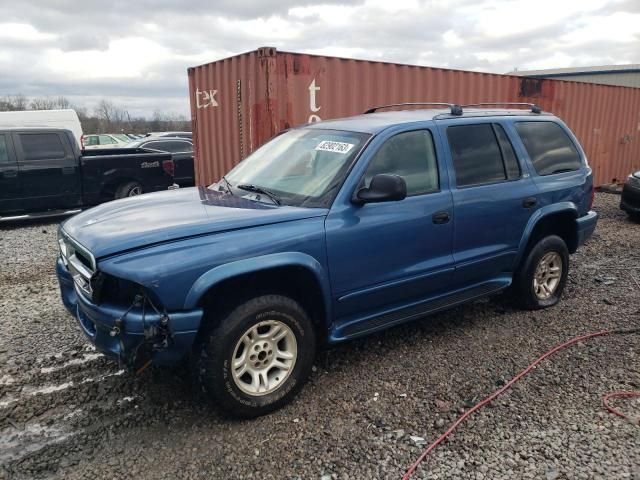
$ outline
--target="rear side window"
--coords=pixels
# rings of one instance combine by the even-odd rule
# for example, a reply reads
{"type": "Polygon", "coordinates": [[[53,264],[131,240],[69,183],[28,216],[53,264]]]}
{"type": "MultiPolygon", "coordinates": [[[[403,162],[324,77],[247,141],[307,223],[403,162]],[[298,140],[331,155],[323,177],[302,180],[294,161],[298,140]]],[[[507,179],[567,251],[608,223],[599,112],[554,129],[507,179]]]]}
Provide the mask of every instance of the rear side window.
{"type": "Polygon", "coordinates": [[[536,172],[540,175],[549,175],[562,172],[578,170],[582,165],[580,156],[574,144],[561,126],[552,122],[517,122],[515,126],[525,146],[536,172]]]}
{"type": "Polygon", "coordinates": [[[0,164],[3,163],[8,163],[9,161],[9,157],[7,144],[6,137],[5,135],[0,135],[0,164]]]}
{"type": "Polygon", "coordinates": [[[114,144],[117,143],[111,136],[107,135],[99,135],[99,143],[102,145],[114,144]]]}
{"type": "Polygon", "coordinates": [[[21,134],[19,135],[25,160],[33,160],[56,159],[64,158],[66,154],[59,135],[54,133],[45,133],[41,134],[21,134]]]}
{"type": "Polygon", "coordinates": [[[451,149],[456,177],[456,182],[458,187],[487,184],[506,180],[507,176],[500,148],[491,123],[470,125],[452,126],[447,129],[447,136],[451,149]]]}
{"type": "Polygon", "coordinates": [[[368,166],[365,176],[365,185],[368,187],[373,176],[377,174],[394,174],[402,177],[406,183],[408,196],[423,194],[439,190],[439,178],[436,158],[432,135],[428,130],[418,130],[399,134],[387,140],[375,154],[368,166]]]}
{"type": "Polygon", "coordinates": [[[156,141],[152,142],[151,142],[141,145],[142,148],[158,150],[159,151],[167,151],[166,146],[166,142],[156,141]]]}
{"type": "Polygon", "coordinates": [[[191,152],[193,149],[192,145],[188,142],[182,141],[172,141],[167,143],[167,151],[174,153],[191,152]]]}

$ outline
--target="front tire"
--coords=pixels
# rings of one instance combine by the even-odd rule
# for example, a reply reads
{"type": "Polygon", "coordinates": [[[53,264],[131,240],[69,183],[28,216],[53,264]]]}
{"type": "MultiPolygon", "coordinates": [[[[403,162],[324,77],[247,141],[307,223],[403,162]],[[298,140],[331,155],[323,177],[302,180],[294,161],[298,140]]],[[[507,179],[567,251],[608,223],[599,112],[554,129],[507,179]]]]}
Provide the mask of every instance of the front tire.
{"type": "Polygon", "coordinates": [[[513,292],[518,303],[525,309],[534,310],[551,307],[559,302],[566,284],[569,267],[569,255],[567,247],[563,239],[555,235],[551,235],[541,239],[531,248],[515,276],[513,292]]]}
{"type": "Polygon", "coordinates": [[[301,306],[290,298],[278,295],[266,295],[252,299],[237,307],[204,337],[196,352],[196,372],[199,383],[207,396],[212,399],[226,412],[236,417],[251,418],[271,412],[289,403],[301,389],[311,372],[316,349],[315,332],[311,321],[301,306]]]}

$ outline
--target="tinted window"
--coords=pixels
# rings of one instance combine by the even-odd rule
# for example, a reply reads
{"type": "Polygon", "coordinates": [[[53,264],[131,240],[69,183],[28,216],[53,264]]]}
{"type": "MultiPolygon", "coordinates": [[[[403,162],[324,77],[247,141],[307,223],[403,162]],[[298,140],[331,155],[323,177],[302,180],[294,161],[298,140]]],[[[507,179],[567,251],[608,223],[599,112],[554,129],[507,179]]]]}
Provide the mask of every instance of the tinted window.
{"type": "Polygon", "coordinates": [[[7,163],[9,160],[8,149],[7,145],[6,138],[4,135],[0,135],[0,163],[7,163]]]}
{"type": "Polygon", "coordinates": [[[65,151],[61,141],[59,135],[52,133],[48,134],[19,134],[24,154],[25,160],[35,160],[50,159],[65,158],[65,151]]]}
{"type": "Polygon", "coordinates": [[[457,186],[479,185],[507,180],[501,153],[491,124],[478,124],[473,125],[454,126],[447,129],[447,135],[451,149],[456,177],[457,186]]]}
{"type": "Polygon", "coordinates": [[[182,152],[191,152],[193,149],[192,145],[188,142],[182,141],[173,141],[171,142],[167,142],[167,147],[168,151],[173,153],[182,152]]]}
{"type": "Polygon", "coordinates": [[[575,146],[563,129],[558,124],[551,122],[517,122],[515,126],[524,144],[536,171],[540,175],[548,175],[565,171],[578,170],[581,166],[581,159],[575,146]]]}
{"type": "Polygon", "coordinates": [[[166,143],[168,142],[157,141],[153,141],[155,142],[150,142],[142,144],[140,148],[152,149],[165,152],[169,150],[166,149],[166,143]]]}
{"type": "Polygon", "coordinates": [[[497,124],[494,124],[494,130],[502,152],[503,158],[507,173],[507,177],[510,179],[515,179],[521,177],[521,170],[512,145],[501,125],[497,124]]]}
{"type": "Polygon", "coordinates": [[[365,183],[367,187],[375,174],[394,174],[403,177],[407,185],[407,195],[415,195],[439,190],[439,179],[436,159],[432,135],[429,131],[423,130],[398,134],[391,138],[380,148],[371,161],[365,175],[365,183]]]}

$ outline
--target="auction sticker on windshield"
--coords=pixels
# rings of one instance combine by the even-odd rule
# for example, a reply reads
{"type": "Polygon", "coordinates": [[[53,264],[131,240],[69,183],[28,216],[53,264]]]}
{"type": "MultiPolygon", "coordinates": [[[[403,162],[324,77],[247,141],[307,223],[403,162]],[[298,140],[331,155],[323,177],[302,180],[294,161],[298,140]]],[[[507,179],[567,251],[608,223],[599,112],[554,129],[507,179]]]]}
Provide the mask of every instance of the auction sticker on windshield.
{"type": "Polygon", "coordinates": [[[350,143],[331,141],[325,141],[327,140],[321,142],[316,146],[315,151],[324,151],[345,154],[349,152],[355,145],[350,143]]]}

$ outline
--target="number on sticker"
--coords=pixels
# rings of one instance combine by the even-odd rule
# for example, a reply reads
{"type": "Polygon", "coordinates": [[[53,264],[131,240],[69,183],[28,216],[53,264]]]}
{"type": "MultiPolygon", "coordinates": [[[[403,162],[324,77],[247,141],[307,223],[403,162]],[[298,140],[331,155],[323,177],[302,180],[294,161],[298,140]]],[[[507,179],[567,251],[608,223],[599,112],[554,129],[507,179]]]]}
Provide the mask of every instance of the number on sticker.
{"type": "Polygon", "coordinates": [[[324,151],[345,154],[349,152],[354,146],[354,144],[347,143],[343,142],[329,141],[322,141],[316,146],[315,151],[324,151]]]}

